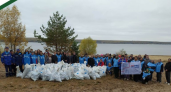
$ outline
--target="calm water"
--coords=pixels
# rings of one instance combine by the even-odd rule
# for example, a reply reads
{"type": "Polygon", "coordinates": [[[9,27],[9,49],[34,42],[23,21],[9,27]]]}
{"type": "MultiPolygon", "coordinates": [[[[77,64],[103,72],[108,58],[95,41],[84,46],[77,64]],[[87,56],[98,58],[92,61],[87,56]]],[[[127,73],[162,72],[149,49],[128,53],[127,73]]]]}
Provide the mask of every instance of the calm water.
{"type": "MultiPolygon", "coordinates": [[[[171,55],[171,45],[166,45],[150,44],[97,44],[97,54],[100,54],[109,53],[113,54],[121,50],[122,49],[127,50],[125,51],[129,54],[134,54],[139,55],[137,54],[145,55],[143,54],[154,55],[171,55]]],[[[33,50],[39,49],[43,51],[44,51],[44,48],[42,48],[46,45],[42,45],[39,43],[33,42],[29,42],[27,47],[31,46],[31,48],[35,49],[33,50]]]]}

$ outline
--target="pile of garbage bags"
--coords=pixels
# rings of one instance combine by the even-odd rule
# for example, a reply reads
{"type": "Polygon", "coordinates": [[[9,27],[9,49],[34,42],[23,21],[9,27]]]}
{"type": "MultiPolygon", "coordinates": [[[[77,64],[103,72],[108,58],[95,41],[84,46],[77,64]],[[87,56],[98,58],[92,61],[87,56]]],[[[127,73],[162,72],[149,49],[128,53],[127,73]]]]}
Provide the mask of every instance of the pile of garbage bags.
{"type": "Polygon", "coordinates": [[[19,66],[15,67],[17,68],[17,72],[16,77],[26,78],[30,78],[34,81],[41,79],[44,81],[53,81],[62,82],[64,80],[77,79],[81,80],[88,79],[86,80],[91,79],[96,80],[96,78],[101,78],[102,76],[106,76],[106,66],[100,66],[88,67],[84,64],[77,63],[71,64],[65,63],[62,61],[57,64],[49,64],[43,65],[37,64],[25,65],[23,73],[21,72],[20,71],[19,66]]]}

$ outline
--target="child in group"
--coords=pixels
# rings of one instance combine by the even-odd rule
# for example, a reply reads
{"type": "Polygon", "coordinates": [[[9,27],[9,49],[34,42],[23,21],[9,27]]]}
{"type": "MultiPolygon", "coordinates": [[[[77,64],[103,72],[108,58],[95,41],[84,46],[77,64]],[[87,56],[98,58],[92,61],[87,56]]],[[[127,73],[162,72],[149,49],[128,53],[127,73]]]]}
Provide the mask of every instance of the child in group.
{"type": "Polygon", "coordinates": [[[147,84],[150,79],[151,75],[150,77],[151,74],[148,68],[147,67],[146,71],[143,72],[142,80],[143,78],[142,82],[143,84],[147,84]]]}
{"type": "Polygon", "coordinates": [[[107,67],[107,74],[110,74],[112,77],[112,68],[113,68],[110,62],[107,67]]]}
{"type": "Polygon", "coordinates": [[[156,68],[157,78],[157,82],[161,83],[161,75],[163,71],[163,62],[162,64],[161,60],[160,58],[158,63],[156,63],[156,68]]]}
{"type": "Polygon", "coordinates": [[[104,63],[101,58],[100,61],[98,64],[98,66],[104,66],[104,63]]]}

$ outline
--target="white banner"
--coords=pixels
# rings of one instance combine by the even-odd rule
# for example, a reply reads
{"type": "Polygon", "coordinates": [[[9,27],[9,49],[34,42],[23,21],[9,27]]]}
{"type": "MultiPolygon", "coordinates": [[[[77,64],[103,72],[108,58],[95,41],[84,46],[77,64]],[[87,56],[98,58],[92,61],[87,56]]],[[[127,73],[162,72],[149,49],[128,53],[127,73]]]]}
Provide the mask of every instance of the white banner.
{"type": "Polygon", "coordinates": [[[132,75],[137,74],[141,74],[141,63],[139,62],[132,62],[128,63],[130,62],[124,62],[126,63],[122,63],[121,66],[121,75],[131,75],[134,74],[132,75]]]}

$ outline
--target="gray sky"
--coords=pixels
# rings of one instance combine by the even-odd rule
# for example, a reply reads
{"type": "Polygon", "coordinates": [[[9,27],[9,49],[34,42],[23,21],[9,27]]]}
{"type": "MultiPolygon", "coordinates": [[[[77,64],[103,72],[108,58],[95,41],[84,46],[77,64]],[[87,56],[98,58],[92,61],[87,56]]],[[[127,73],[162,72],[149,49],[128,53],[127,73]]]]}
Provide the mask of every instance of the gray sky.
{"type": "Polygon", "coordinates": [[[89,36],[94,39],[105,40],[133,40],[156,41],[171,41],[171,0],[19,0],[10,6],[16,5],[21,13],[21,19],[22,23],[26,25],[26,37],[34,37],[33,33],[36,28],[39,34],[41,33],[40,28],[42,24],[46,26],[50,16],[57,11],[65,16],[67,20],[67,26],[70,26],[75,29],[76,34],[79,34],[77,39],[81,39],[85,38],[89,36]]]}

